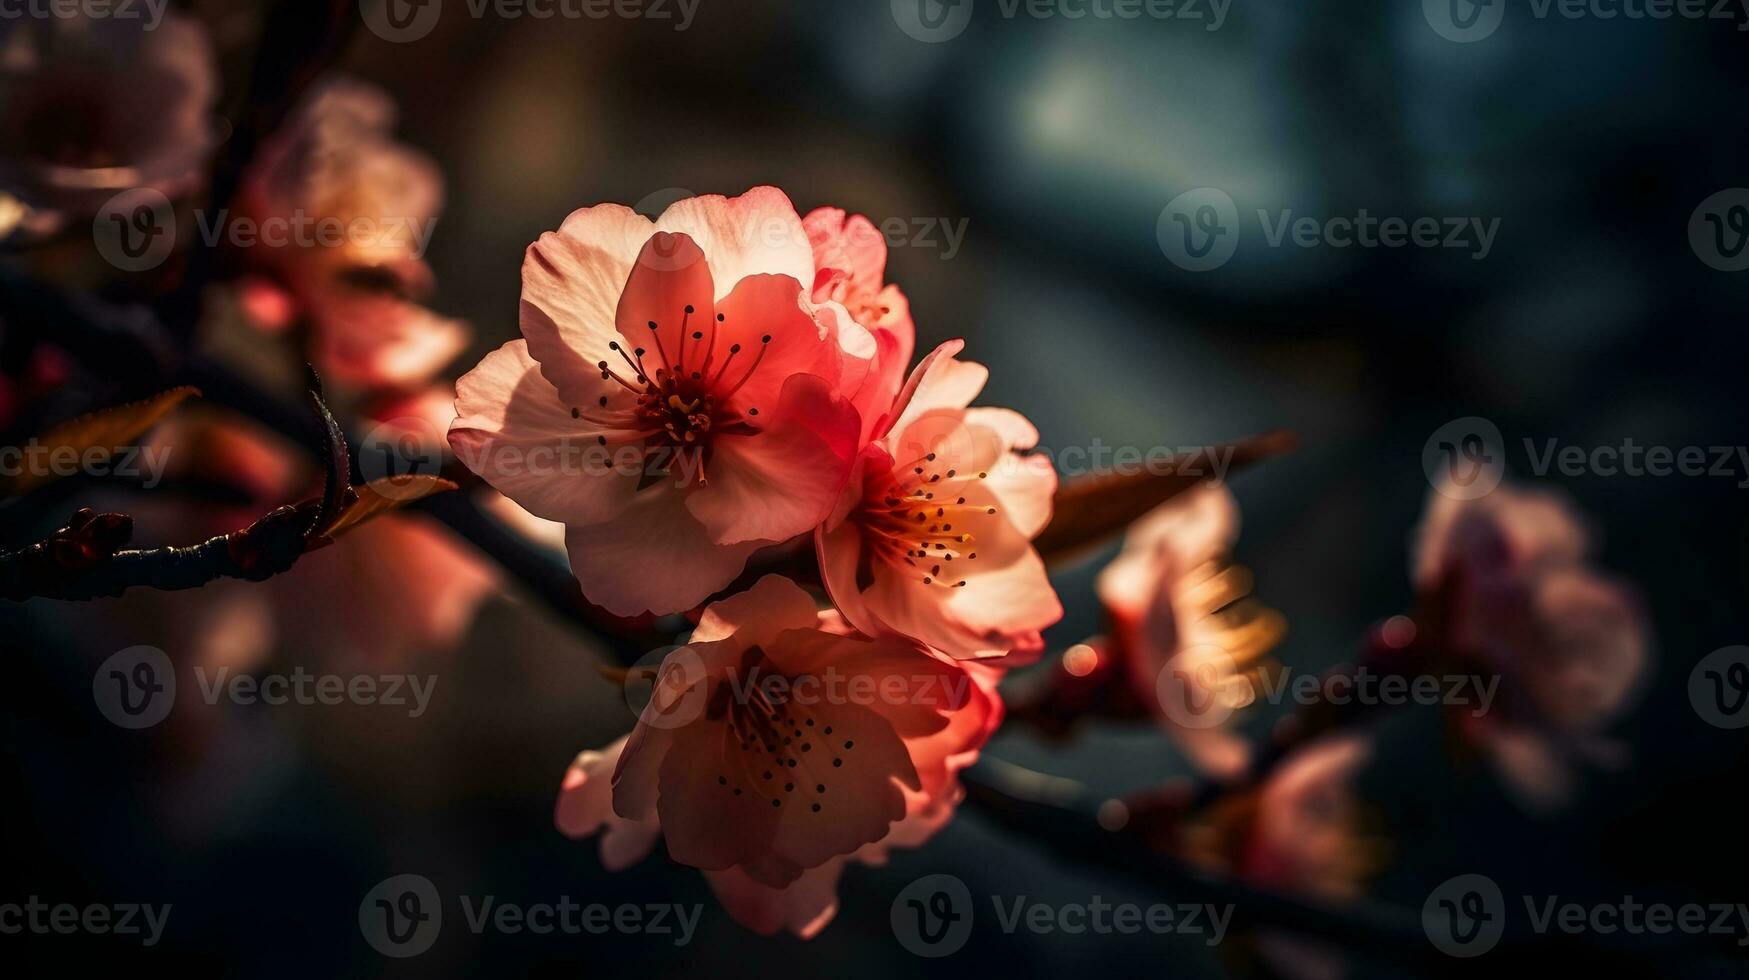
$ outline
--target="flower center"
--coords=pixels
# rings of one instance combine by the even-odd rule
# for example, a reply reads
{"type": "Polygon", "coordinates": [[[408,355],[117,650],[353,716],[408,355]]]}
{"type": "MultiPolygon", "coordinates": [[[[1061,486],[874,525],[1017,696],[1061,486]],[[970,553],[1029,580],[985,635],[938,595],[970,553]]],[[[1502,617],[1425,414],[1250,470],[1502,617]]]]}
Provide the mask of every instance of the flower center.
{"type": "Polygon", "coordinates": [[[572,408],[572,417],[609,431],[597,434],[598,444],[608,446],[610,432],[630,443],[643,445],[646,460],[657,464],[647,468],[640,490],[650,485],[665,472],[674,471],[681,452],[696,454],[696,483],[706,483],[704,460],[712,434],[754,435],[759,431],[753,420],[759,416],[759,407],[749,406],[743,411],[728,408],[727,402],[757,373],[773,337],[762,336],[758,348],[749,358],[740,343],[730,344],[719,360],[716,341],[718,329],[727,319],[718,313],[707,331],[693,328],[690,321],[696,310],[691,304],[684,308],[677,349],[671,353],[664,346],[658,321],[649,321],[653,349],[640,346],[629,350],[616,340],[608,346],[625,363],[622,369],[603,359],[596,364],[604,381],[613,381],[635,397],[621,408],[610,408],[611,397],[602,394],[594,411],[572,408]]]}
{"type": "MultiPolygon", "coordinates": [[[[855,516],[864,532],[863,568],[859,568],[859,587],[872,584],[872,559],[876,557],[908,567],[926,585],[963,589],[968,581],[954,576],[952,563],[977,561],[976,538],[970,529],[977,519],[997,514],[997,507],[970,503],[961,491],[972,478],[960,475],[932,452],[906,465],[894,467],[893,477],[884,494],[865,496],[855,516]]],[[[979,472],[975,479],[987,479],[988,472],[979,472]]]]}
{"type": "Polygon", "coordinates": [[[750,795],[774,808],[804,804],[810,814],[822,813],[829,786],[855,748],[854,739],[846,739],[789,692],[796,690],[797,679],[781,676],[757,644],[745,650],[739,669],[715,689],[706,710],[706,718],[724,725],[731,744],[726,746],[718,784],[735,799],[750,795]]]}

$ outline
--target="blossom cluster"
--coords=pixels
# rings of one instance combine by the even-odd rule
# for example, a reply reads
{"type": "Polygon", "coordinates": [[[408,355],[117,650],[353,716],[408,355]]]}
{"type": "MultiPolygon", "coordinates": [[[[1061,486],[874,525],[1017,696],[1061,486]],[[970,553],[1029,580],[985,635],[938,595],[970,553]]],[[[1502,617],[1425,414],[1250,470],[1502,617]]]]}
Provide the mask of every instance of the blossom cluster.
{"type": "Polygon", "coordinates": [[[949,341],[911,367],[916,335],[904,294],[885,280],[886,246],[864,218],[825,208],[800,217],[783,192],[764,186],[738,196],[683,199],[655,220],[614,204],[581,209],[528,248],[523,268],[521,333],[460,380],[450,445],[483,479],[537,517],[563,524],[572,569],[588,599],[619,616],[688,612],[709,601],[689,644],[662,664],[657,696],[626,741],[579,758],[567,777],[558,822],[574,835],[605,829],[604,854],[615,865],[644,852],[659,834],[676,860],[703,869],[733,915],[759,931],[815,932],[836,908],[832,883],[846,860],[879,861],[889,846],[919,843],[947,818],[959,796],[954,774],[974,757],[1002,715],[995,677],[1042,647],[1041,632],[1063,613],[1032,541],[1050,519],[1057,478],[1051,467],[1027,462],[1039,434],[1022,415],[973,405],[989,373],[949,341]],[[941,698],[795,698],[835,671],[869,682],[939,674],[941,698]],[[812,552],[827,610],[792,579],[769,574],[738,593],[734,586],[770,555],[812,552]],[[527,463],[564,454],[581,438],[634,464],[566,474],[527,463]],[[675,725],[672,713],[684,702],[706,706],[675,725]],[[751,684],[762,672],[783,685],[751,684]]]}

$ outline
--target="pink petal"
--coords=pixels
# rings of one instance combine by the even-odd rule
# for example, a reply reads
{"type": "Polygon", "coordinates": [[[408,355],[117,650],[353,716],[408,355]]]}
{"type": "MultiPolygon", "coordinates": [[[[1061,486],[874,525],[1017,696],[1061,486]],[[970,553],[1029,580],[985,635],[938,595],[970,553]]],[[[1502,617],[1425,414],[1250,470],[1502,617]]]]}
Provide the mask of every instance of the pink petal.
{"type": "MultiPolygon", "coordinates": [[[[614,321],[622,342],[633,350],[646,348],[644,360],[650,372],[692,369],[695,362],[686,360],[686,346],[694,345],[689,334],[710,329],[716,313],[712,270],[699,246],[687,235],[657,231],[642,248],[620,295],[614,321]]],[[[616,355],[604,355],[611,366],[625,374],[632,369],[616,355]]]]}
{"type": "Polygon", "coordinates": [[[632,503],[614,520],[586,527],[568,526],[566,540],[572,568],[587,599],[618,616],[633,616],[646,612],[662,615],[689,610],[729,584],[742,571],[748,557],[761,546],[759,541],[726,545],[715,543],[703,525],[688,512],[683,495],[661,482],[635,495],[632,503]]]}
{"type": "Polygon", "coordinates": [[[778,575],[765,575],[745,591],[713,603],[707,606],[691,636],[692,643],[716,642],[733,638],[742,646],[770,643],[783,630],[812,628],[816,623],[817,612],[814,600],[808,593],[789,579],[778,575]]]}
{"type": "Polygon", "coordinates": [[[978,363],[958,361],[955,356],[963,350],[963,340],[952,340],[943,344],[924,359],[913,372],[896,400],[894,411],[895,420],[888,430],[901,433],[923,414],[939,409],[964,409],[981,392],[988,378],[988,369],[978,363]]]}
{"type": "Polygon", "coordinates": [[[815,269],[807,234],[787,195],[774,187],[757,187],[734,199],[713,194],[682,200],[670,206],[656,222],[658,230],[685,234],[695,241],[710,263],[720,298],[746,277],[763,274],[786,275],[800,284],[813,284],[815,269]]]}
{"type": "Polygon", "coordinates": [[[821,270],[832,269],[844,272],[853,290],[870,294],[880,291],[884,278],[888,249],[884,236],[864,215],[849,217],[842,208],[822,207],[809,213],[802,221],[814,253],[815,266],[821,270]]]}
{"type": "Polygon", "coordinates": [[[1057,474],[1047,458],[1037,455],[1018,455],[1014,450],[1030,450],[1038,444],[1038,433],[1031,423],[1017,412],[999,408],[971,408],[965,412],[965,424],[998,433],[1002,452],[996,460],[982,464],[989,474],[986,484],[998,498],[1000,507],[1018,531],[1030,539],[1036,537],[1051,520],[1058,483],[1057,474]]]}
{"type": "Polygon", "coordinates": [[[768,936],[787,931],[803,939],[813,938],[832,920],[838,909],[836,889],[844,861],[836,860],[805,872],[796,881],[783,888],[773,888],[759,883],[739,869],[706,872],[706,878],[726,911],[741,925],[758,934],[768,936]]]}
{"type": "Polygon", "coordinates": [[[567,771],[555,809],[555,826],[568,837],[583,838],[604,831],[600,846],[603,864],[610,871],[624,870],[647,855],[660,835],[660,827],[653,821],[634,821],[618,816],[613,810],[612,773],[628,740],[623,738],[600,751],[585,751],[578,756],[567,771]]]}
{"type": "Polygon", "coordinates": [[[313,358],[325,375],[344,383],[360,386],[408,386],[424,382],[454,359],[471,342],[467,327],[399,297],[337,287],[318,294],[311,302],[310,314],[316,324],[313,358]]]}
{"type": "Polygon", "coordinates": [[[824,586],[841,616],[851,628],[868,635],[878,635],[885,631],[884,623],[868,606],[858,582],[859,569],[863,560],[863,530],[856,522],[846,521],[829,530],[824,525],[815,532],[816,555],[824,586]]]}
{"type": "Polygon", "coordinates": [[[571,525],[591,525],[615,519],[631,506],[641,471],[625,472],[611,468],[613,457],[606,455],[544,376],[524,341],[513,341],[490,354],[457,382],[456,419],[450,429],[449,442],[459,459],[484,480],[538,517],[571,525]]]}
{"type": "Polygon", "coordinates": [[[751,412],[770,412],[790,377],[803,373],[815,375],[834,385],[840,380],[842,353],[826,326],[803,308],[800,283],[787,277],[760,275],[741,280],[715,308],[722,317],[713,334],[705,327],[714,364],[719,366],[709,377],[722,379],[711,386],[728,405],[757,425],[759,421],[751,412]]]}
{"type": "MultiPolygon", "coordinates": [[[[635,213],[622,219],[628,226],[591,244],[564,233],[546,233],[527,249],[522,271],[523,289],[520,310],[520,328],[545,376],[571,404],[586,404],[601,375],[596,365],[603,360],[620,363],[607,345],[618,338],[614,318],[641,241],[627,248],[621,236],[635,233],[635,213]]],[[[605,224],[617,211],[599,207],[590,211],[604,213],[590,225],[605,224]]]]}
{"type": "Polygon", "coordinates": [[[686,504],[693,516],[706,526],[713,539],[724,544],[783,541],[818,525],[834,507],[855,458],[859,419],[849,402],[834,395],[826,381],[808,374],[791,376],[778,400],[763,416],[763,430],[752,436],[722,434],[715,437],[708,461],[707,482],[686,494],[686,504]]]}

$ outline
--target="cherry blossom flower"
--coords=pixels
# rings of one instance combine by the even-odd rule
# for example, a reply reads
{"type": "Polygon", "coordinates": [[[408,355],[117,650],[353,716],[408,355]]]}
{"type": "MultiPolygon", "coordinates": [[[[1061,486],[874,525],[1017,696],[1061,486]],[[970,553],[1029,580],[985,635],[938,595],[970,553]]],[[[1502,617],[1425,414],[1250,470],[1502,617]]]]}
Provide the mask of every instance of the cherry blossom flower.
{"type": "Polygon", "coordinates": [[[763,935],[786,930],[806,938],[816,934],[836,914],[836,881],[847,863],[880,864],[892,847],[918,847],[948,820],[962,793],[956,774],[973,761],[1002,718],[1002,704],[994,689],[995,672],[949,662],[897,637],[872,639],[848,633],[835,615],[818,613],[809,595],[787,579],[766,575],[750,590],[708,606],[688,645],[664,660],[652,698],[631,735],[598,752],[583,752],[565,776],[556,811],[556,826],[574,838],[600,833],[603,865],[617,871],[643,858],[660,836],[675,861],[702,869],[731,916],[763,935]]]}
{"type": "Polygon", "coordinates": [[[1015,652],[1036,653],[1042,646],[1040,631],[1062,618],[1062,607],[1031,542],[1050,520],[1057,481],[1047,459],[1022,454],[1037,444],[1038,432],[1022,415],[1003,408],[968,408],[989,375],[983,365],[956,360],[964,342],[952,341],[939,347],[914,371],[863,454],[832,519],[819,528],[815,541],[823,580],[835,603],[851,626],[869,635],[894,634],[910,637],[956,659],[996,658],[1015,652]]]}
{"type": "Polygon", "coordinates": [[[1255,813],[1238,856],[1237,869],[1248,880],[1275,888],[1339,901],[1358,897],[1379,856],[1365,831],[1364,813],[1354,793],[1354,781],[1371,759],[1373,747],[1365,735],[1333,736],[1304,747],[1277,767],[1257,794],[1255,813]]]}
{"type": "Polygon", "coordinates": [[[523,270],[522,339],[501,347],[461,380],[452,445],[466,465],[534,515],[566,524],[570,562],[587,598],[616,614],[667,613],[689,609],[732,582],[755,550],[806,533],[828,516],[857,454],[860,414],[839,386],[866,379],[869,360],[846,353],[845,342],[867,351],[868,332],[844,316],[819,311],[802,289],[815,278],[812,254],[793,208],[780,190],[759,187],[738,198],[702,197],[677,202],[655,222],[615,204],[584,208],[529,248],[523,270]]]}
{"type": "Polygon", "coordinates": [[[884,282],[888,250],[884,236],[864,215],[849,216],[842,209],[826,207],[812,211],[803,220],[817,270],[812,292],[816,302],[840,302],[856,320],[871,331],[888,330],[903,342],[904,362],[908,363],[914,346],[915,330],[906,296],[898,287],[884,282]]]}
{"type": "MultiPolygon", "coordinates": [[[[1243,833],[1236,869],[1241,876],[1264,887],[1341,903],[1358,899],[1385,862],[1385,845],[1375,834],[1370,819],[1355,792],[1355,781],[1371,759],[1374,748],[1366,735],[1333,736],[1306,746],[1281,764],[1255,796],[1254,811],[1243,833]]],[[[1336,980],[1349,974],[1349,955],[1338,945],[1275,929],[1261,929],[1256,936],[1258,954],[1284,976],[1314,980],[1336,980]]]]}
{"type": "Polygon", "coordinates": [[[884,283],[887,249],[885,239],[868,219],[862,216],[847,217],[843,209],[819,208],[802,220],[812,247],[817,272],[813,288],[814,302],[839,308],[870,335],[872,341],[867,378],[853,398],[863,419],[862,443],[867,443],[900,389],[915,350],[915,331],[907,299],[897,286],[884,283]]]}
{"type": "Polygon", "coordinates": [[[265,146],[245,179],[239,211],[259,229],[249,253],[255,265],[278,279],[252,278],[242,287],[243,306],[262,330],[277,331],[301,314],[312,323],[311,357],[324,375],[347,385],[416,387],[460,353],[470,340],[467,328],[420,305],[416,300],[431,292],[433,277],[422,252],[442,205],[444,180],[428,158],[392,138],[396,110],[386,94],[362,83],[342,78],[327,81],[265,146]]]}
{"type": "Polygon", "coordinates": [[[1285,629],[1281,616],[1250,597],[1250,573],[1229,561],[1240,527],[1238,504],[1225,486],[1202,485],[1180,494],[1133,524],[1120,555],[1100,573],[1096,588],[1110,621],[1112,635],[1101,654],[1119,660],[1136,699],[1149,707],[1194,763],[1205,771],[1224,777],[1237,775],[1249,763],[1246,742],[1216,723],[1251,701],[1252,689],[1245,676],[1280,639],[1285,629]],[[1175,705],[1163,706],[1162,673],[1170,668],[1179,682],[1195,688],[1176,695],[1219,706],[1206,725],[1175,705]]]}
{"type": "Polygon", "coordinates": [[[123,191],[149,188],[174,198],[196,186],[215,141],[212,113],[217,94],[217,74],[211,43],[199,21],[168,10],[154,29],[146,30],[138,20],[99,16],[14,17],[0,20],[0,170],[0,195],[15,194],[30,211],[21,219],[26,229],[49,233],[70,220],[94,216],[106,200],[123,191]]]}
{"type": "Polygon", "coordinates": [[[1414,566],[1417,587],[1425,594],[1443,594],[1449,618],[1446,643],[1503,677],[1502,704],[1486,717],[1462,716],[1469,735],[1486,748],[1520,801],[1537,810],[1557,807],[1572,796],[1580,763],[1615,764],[1621,752],[1601,735],[1631,699],[1650,663],[1650,637],[1639,602],[1629,588],[1590,569],[1588,534],[1570,507],[1552,494],[1503,487],[1470,502],[1434,493],[1417,538],[1414,566]]]}

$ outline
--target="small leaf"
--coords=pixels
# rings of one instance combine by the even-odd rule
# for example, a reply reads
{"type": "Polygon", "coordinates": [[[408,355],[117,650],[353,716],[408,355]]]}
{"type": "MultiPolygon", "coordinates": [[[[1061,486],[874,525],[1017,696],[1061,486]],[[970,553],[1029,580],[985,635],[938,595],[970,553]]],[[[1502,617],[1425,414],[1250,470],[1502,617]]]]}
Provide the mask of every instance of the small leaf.
{"type": "Polygon", "coordinates": [[[1052,520],[1036,539],[1035,546],[1046,562],[1060,562],[1077,557],[1123,532],[1134,521],[1175,496],[1211,479],[1216,470],[1213,461],[1225,458],[1225,474],[1292,450],[1298,442],[1292,433],[1276,432],[1228,445],[1212,447],[1174,457],[1170,466],[1138,473],[1097,472],[1064,484],[1055,496],[1052,520]]]}
{"type": "MultiPolygon", "coordinates": [[[[135,444],[136,440],[185,400],[200,395],[198,389],[186,386],[171,389],[147,399],[96,411],[59,424],[31,441],[34,451],[51,454],[70,450],[81,458],[90,450],[102,449],[113,456],[135,444]]],[[[0,499],[21,495],[53,481],[61,474],[53,472],[53,467],[35,467],[24,465],[16,475],[0,476],[0,499]]]]}
{"type": "Polygon", "coordinates": [[[312,548],[333,541],[376,517],[402,506],[439,493],[457,490],[457,485],[451,481],[430,475],[411,475],[377,480],[360,487],[352,487],[355,498],[343,506],[331,522],[312,530],[310,535],[312,548]]]}

